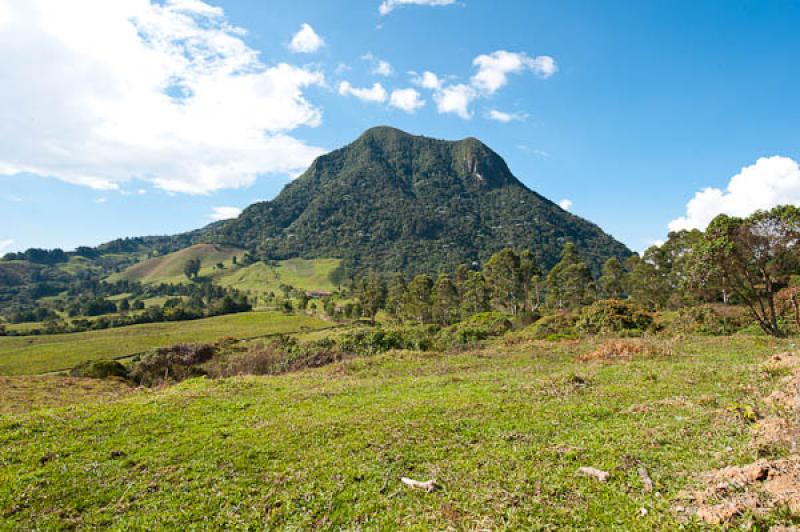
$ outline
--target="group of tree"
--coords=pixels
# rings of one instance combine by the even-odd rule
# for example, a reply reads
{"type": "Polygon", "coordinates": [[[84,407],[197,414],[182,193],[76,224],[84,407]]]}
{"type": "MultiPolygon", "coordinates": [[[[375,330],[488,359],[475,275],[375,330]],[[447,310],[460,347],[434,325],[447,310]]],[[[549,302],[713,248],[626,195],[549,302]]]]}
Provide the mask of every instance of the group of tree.
{"type": "Polygon", "coordinates": [[[633,255],[623,263],[615,258],[608,259],[597,278],[571,242],[563,247],[560,260],[546,274],[529,250],[505,249],[495,254],[479,269],[461,266],[453,273],[440,273],[436,279],[423,273],[409,279],[399,273],[387,280],[374,271],[354,282],[359,314],[372,319],[381,309],[399,320],[447,325],[479,312],[496,310],[524,318],[544,311],[553,312],[572,310],[602,299],[626,299],[650,310],[672,309],[708,303],[745,305],[754,320],[765,333],[779,337],[787,332],[780,315],[788,312],[800,330],[800,209],[792,206],[780,206],[768,211],[759,211],[745,218],[720,215],[704,231],[686,230],[671,233],[664,244],[651,247],[641,255],[633,255]]]}

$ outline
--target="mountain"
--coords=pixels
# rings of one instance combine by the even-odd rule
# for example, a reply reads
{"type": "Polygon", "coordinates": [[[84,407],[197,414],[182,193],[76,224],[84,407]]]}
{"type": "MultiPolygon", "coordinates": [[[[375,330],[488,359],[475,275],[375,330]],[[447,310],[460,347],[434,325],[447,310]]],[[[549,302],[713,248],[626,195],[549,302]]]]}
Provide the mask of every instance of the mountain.
{"type": "Polygon", "coordinates": [[[389,127],[376,127],[365,132],[354,143],[317,158],[306,172],[286,187],[275,199],[250,205],[238,218],[207,228],[201,240],[247,248],[263,259],[308,258],[341,258],[353,269],[373,267],[383,271],[430,272],[453,268],[460,263],[482,262],[502,247],[531,248],[546,268],[556,263],[564,243],[571,240],[596,272],[608,257],[626,258],[632,252],[595,225],[564,210],[519,182],[499,155],[474,137],[454,142],[413,135],[389,127]]]}

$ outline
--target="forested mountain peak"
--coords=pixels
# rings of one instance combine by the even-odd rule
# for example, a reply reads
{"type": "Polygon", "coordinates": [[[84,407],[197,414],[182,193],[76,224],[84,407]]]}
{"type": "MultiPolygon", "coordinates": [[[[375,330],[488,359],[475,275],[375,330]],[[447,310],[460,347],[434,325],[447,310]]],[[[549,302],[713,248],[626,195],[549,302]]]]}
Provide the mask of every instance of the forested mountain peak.
{"type": "Polygon", "coordinates": [[[275,199],[250,205],[238,218],[207,231],[206,240],[249,248],[257,256],[265,259],[339,257],[357,269],[373,267],[383,271],[436,272],[463,263],[481,262],[502,247],[532,250],[546,268],[557,262],[562,246],[571,240],[596,272],[607,257],[628,257],[629,250],[592,223],[575,216],[524,186],[512,173],[502,157],[476,138],[451,141],[413,135],[392,127],[382,126],[369,129],[350,144],[317,158],[305,173],[288,185],[275,199]]]}

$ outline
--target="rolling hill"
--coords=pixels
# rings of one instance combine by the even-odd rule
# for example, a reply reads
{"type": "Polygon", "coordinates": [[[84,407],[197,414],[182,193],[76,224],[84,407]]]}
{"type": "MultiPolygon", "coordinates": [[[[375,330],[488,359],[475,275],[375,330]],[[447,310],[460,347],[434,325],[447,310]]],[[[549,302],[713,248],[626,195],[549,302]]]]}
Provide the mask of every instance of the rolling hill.
{"type": "Polygon", "coordinates": [[[234,247],[211,244],[196,244],[189,247],[161,256],[142,261],[111,277],[112,280],[121,279],[146,283],[162,283],[189,282],[184,273],[184,266],[191,260],[199,258],[201,262],[201,277],[213,272],[216,264],[221,263],[230,267],[233,257],[237,256],[241,258],[245,251],[234,247]]]}

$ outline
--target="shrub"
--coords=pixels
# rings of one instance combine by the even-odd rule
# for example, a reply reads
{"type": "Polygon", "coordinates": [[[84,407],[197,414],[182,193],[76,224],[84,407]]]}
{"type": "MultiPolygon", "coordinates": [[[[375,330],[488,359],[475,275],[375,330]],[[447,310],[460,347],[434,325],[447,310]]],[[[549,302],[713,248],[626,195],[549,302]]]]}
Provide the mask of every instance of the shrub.
{"type": "Polygon", "coordinates": [[[711,305],[699,305],[701,306],[686,307],[679,310],[677,315],[670,326],[670,331],[677,333],[687,333],[716,336],[723,335],[730,335],[750,325],[753,321],[742,308],[734,307],[718,308],[711,305]]]}
{"type": "Polygon", "coordinates": [[[209,366],[208,371],[210,376],[217,378],[245,375],[275,375],[303,369],[319,367],[341,360],[344,356],[336,347],[334,341],[327,339],[301,344],[291,337],[281,337],[267,344],[258,344],[250,346],[246,351],[228,354],[209,366]]]}
{"type": "Polygon", "coordinates": [[[142,356],[134,365],[129,373],[129,377],[138,383],[147,386],[153,386],[168,382],[178,382],[194,376],[204,375],[205,371],[197,366],[210,360],[215,352],[214,346],[206,344],[178,344],[170,347],[158,349],[151,353],[142,356]]]}
{"type": "Polygon", "coordinates": [[[74,367],[70,372],[70,376],[77,377],[81,377],[99,379],[104,379],[114,377],[123,378],[127,378],[128,374],[127,368],[119,362],[114,360],[94,360],[84,362],[74,367]]]}
{"type": "Polygon", "coordinates": [[[435,336],[439,331],[439,327],[435,325],[416,325],[391,328],[387,329],[379,328],[363,328],[352,331],[344,335],[339,342],[339,346],[342,351],[363,355],[371,355],[385,352],[394,349],[406,349],[424,351],[429,350],[433,347],[435,336]]]}
{"type": "Polygon", "coordinates": [[[587,334],[619,334],[629,336],[638,336],[653,326],[653,315],[633,303],[617,300],[600,300],[582,309],[576,323],[576,329],[580,332],[587,334]]]}
{"type": "Polygon", "coordinates": [[[491,337],[501,336],[511,329],[512,323],[505,314],[497,312],[488,312],[474,315],[461,322],[446,328],[439,332],[436,339],[437,347],[444,349],[472,344],[485,340],[491,337]]]}
{"type": "Polygon", "coordinates": [[[545,316],[532,325],[524,329],[521,334],[526,337],[538,339],[556,340],[566,338],[574,338],[579,335],[575,327],[577,320],[577,315],[569,312],[561,312],[554,314],[545,316]]]}

